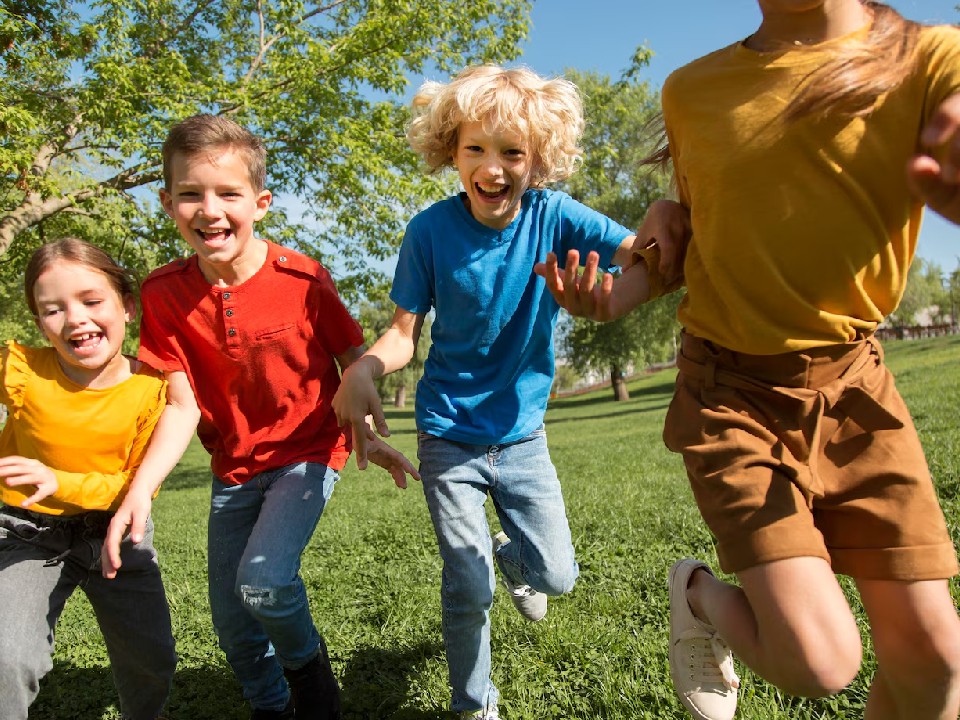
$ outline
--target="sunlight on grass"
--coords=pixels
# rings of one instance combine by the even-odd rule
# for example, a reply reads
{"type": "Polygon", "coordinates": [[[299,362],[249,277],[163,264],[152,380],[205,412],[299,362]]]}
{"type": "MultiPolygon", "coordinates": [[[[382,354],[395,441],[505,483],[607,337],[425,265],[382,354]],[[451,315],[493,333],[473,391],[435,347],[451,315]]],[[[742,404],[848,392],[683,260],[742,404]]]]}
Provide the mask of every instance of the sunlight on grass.
{"type": "MultiPolygon", "coordinates": [[[[554,401],[546,417],[551,450],[562,481],[581,568],[579,584],[569,596],[552,601],[547,620],[534,626],[521,621],[502,592],[493,607],[494,679],[500,689],[504,720],[535,718],[602,718],[606,720],[686,718],[674,697],[667,668],[667,569],[677,557],[693,555],[715,563],[711,538],[699,518],[679,459],[664,448],[659,435],[676,371],[668,370],[631,381],[629,402],[613,403],[608,390],[554,401]]],[[[439,563],[434,536],[418,484],[400,492],[379,468],[363,474],[348,466],[302,562],[315,620],[328,641],[335,670],[343,683],[345,718],[445,719],[448,695],[439,620],[439,563]]],[[[206,455],[195,443],[156,501],[157,543],[175,624],[180,662],[168,714],[171,720],[242,720],[249,714],[211,630],[206,596],[205,545],[209,481],[206,455]]],[[[955,418],[960,376],[960,337],[888,344],[888,361],[916,418],[955,541],[960,540],[960,435],[955,418]]],[[[105,652],[88,604],[80,595],[72,599],[60,623],[55,669],[45,680],[30,720],[118,718],[105,652]]],[[[861,718],[872,660],[869,654],[862,674],[842,695],[818,701],[791,699],[745,671],[739,718],[861,718]]],[[[415,458],[412,409],[387,411],[394,445],[415,458]]]]}

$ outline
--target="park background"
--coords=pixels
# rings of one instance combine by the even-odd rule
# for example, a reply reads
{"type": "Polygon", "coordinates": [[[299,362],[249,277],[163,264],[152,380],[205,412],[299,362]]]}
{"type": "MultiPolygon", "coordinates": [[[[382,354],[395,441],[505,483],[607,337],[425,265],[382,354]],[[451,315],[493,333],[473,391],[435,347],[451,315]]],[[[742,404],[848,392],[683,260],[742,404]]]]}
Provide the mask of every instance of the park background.
{"type": "MultiPolygon", "coordinates": [[[[385,295],[403,224],[411,213],[455,189],[453,177],[422,178],[402,139],[405,105],[422,79],[444,79],[468,62],[483,60],[527,65],[544,74],[566,74],[584,89],[589,122],[584,169],[563,188],[628,225],[637,225],[648,203],[666,191],[666,178],[637,171],[647,147],[641,140],[665,74],[686,61],[751,33],[760,18],[753,0],[692,0],[682,3],[550,0],[476,0],[468,5],[441,0],[339,0],[331,3],[151,0],[108,0],[99,4],[44,1],[0,4],[0,337],[38,340],[19,290],[25,261],[37,244],[70,232],[96,241],[141,274],[187,251],[156,204],[158,145],[171,122],[198,110],[227,113],[264,135],[271,151],[271,184],[278,201],[263,234],[314,255],[330,267],[372,340],[392,311],[385,295]]],[[[715,564],[711,540],[698,518],[679,460],[664,449],[659,434],[675,370],[643,371],[669,362],[676,346],[675,295],[641,309],[617,324],[597,325],[567,320],[561,329],[558,392],[601,378],[607,387],[553,400],[547,418],[552,452],[563,482],[582,569],[581,581],[571,596],[553,603],[547,623],[522,624],[502,596],[494,607],[495,679],[503,691],[503,718],[683,718],[666,670],[666,569],[677,556],[695,555],[715,564]]],[[[439,560],[419,486],[400,493],[378,470],[362,474],[350,465],[304,559],[304,572],[317,620],[329,642],[350,718],[443,718],[447,696],[438,614],[439,560]]],[[[209,492],[206,454],[195,444],[166,484],[156,504],[157,540],[175,622],[181,661],[168,717],[244,719],[247,711],[210,630],[205,585],[205,522],[209,492]]],[[[918,424],[956,542],[957,532],[957,336],[890,343],[889,359],[918,424]]],[[[61,620],[54,670],[45,680],[32,718],[117,718],[106,659],[88,603],[78,594],[61,620]]],[[[955,328],[958,287],[956,229],[934,219],[927,221],[904,302],[888,323],[901,329],[923,323],[955,328]]],[[[845,693],[819,702],[791,699],[746,673],[741,718],[859,718],[872,665],[867,634],[864,672],[845,693]]],[[[913,19],[955,23],[960,16],[953,2],[904,0],[891,3],[913,19]]],[[[389,410],[394,440],[411,457],[416,452],[412,413],[404,406],[389,410]]],[[[418,366],[383,383],[383,396],[401,401],[417,380],[418,366]]]]}

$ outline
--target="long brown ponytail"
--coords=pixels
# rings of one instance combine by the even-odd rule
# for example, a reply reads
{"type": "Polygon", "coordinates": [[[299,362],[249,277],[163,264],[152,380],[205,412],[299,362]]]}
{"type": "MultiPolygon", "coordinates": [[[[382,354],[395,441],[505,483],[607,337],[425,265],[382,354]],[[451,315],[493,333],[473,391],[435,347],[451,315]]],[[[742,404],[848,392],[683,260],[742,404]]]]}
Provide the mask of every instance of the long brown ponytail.
{"type": "Polygon", "coordinates": [[[895,10],[886,4],[872,0],[863,0],[863,4],[872,14],[872,23],[867,37],[863,43],[849,45],[837,56],[820,67],[805,78],[798,92],[784,110],[784,116],[789,121],[809,116],[822,117],[833,115],[856,117],[869,115],[880,97],[898,86],[914,69],[920,25],[904,18],[895,10]]]}

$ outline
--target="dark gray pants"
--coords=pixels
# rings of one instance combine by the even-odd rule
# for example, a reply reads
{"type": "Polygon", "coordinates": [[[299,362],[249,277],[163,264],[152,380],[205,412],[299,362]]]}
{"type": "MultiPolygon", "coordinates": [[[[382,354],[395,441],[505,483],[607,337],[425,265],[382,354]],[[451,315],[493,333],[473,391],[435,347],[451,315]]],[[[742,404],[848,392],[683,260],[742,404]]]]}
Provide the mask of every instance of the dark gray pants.
{"type": "Polygon", "coordinates": [[[0,508],[0,720],[27,720],[28,708],[39,692],[39,681],[52,667],[55,626],[68,598],[78,586],[86,594],[95,613],[106,644],[123,717],[132,720],[153,720],[160,715],[168,694],[176,663],[169,611],[152,541],[153,525],[149,521],[143,541],[135,546],[126,538],[121,547],[122,566],[114,580],[103,579],[100,570],[100,551],[109,513],[90,512],[80,517],[60,518],[4,506],[0,508]]]}

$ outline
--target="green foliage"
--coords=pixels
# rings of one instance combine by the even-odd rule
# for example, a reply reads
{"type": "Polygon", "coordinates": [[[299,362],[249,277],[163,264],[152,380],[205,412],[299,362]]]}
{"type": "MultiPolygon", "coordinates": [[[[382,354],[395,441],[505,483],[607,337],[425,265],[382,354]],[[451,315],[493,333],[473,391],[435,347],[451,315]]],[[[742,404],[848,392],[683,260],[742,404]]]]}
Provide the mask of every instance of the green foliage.
{"type": "Polygon", "coordinates": [[[896,327],[908,326],[918,324],[918,314],[932,309],[932,320],[941,321],[943,315],[949,312],[950,306],[949,292],[944,284],[943,272],[940,266],[936,263],[916,257],[910,266],[904,294],[897,308],[889,317],[889,321],[896,327]]]}
{"type": "MultiPolygon", "coordinates": [[[[493,671],[504,719],[563,718],[570,720],[686,720],[669,680],[667,569],[677,557],[699,557],[717,567],[712,540],[697,511],[680,458],[664,449],[661,436],[664,414],[672,392],[675,370],[664,370],[630,382],[631,399],[611,407],[604,391],[552,401],[546,417],[551,453],[562,483],[581,574],[573,593],[551,601],[546,621],[534,625],[521,620],[500,588],[492,608],[493,671]]],[[[333,665],[343,687],[345,720],[447,720],[448,688],[440,629],[439,589],[441,564],[423,496],[415,483],[402,493],[379,468],[360,473],[350,461],[303,557],[302,573],[315,620],[330,646],[333,665]]],[[[209,458],[196,443],[164,486],[155,504],[156,541],[171,609],[180,660],[166,717],[172,720],[245,720],[250,714],[212,633],[206,595],[205,532],[209,498],[209,458]]],[[[954,541],[960,543],[960,433],[955,418],[960,382],[960,336],[887,343],[886,359],[915,418],[954,541]]],[[[119,716],[104,647],[90,606],[79,591],[70,599],[59,624],[53,670],[43,681],[30,720],[116,720],[119,716]]],[[[865,636],[865,665],[851,686],[838,695],[814,701],[789,697],[738,665],[743,684],[737,717],[743,720],[852,720],[863,717],[866,692],[876,667],[864,613],[851,582],[841,580],[865,636]]],[[[416,437],[412,411],[387,410],[392,442],[409,457],[415,456],[416,437]]],[[[950,588],[959,602],[957,579],[950,588]]],[[[491,527],[498,527],[489,502],[491,527]]]]}
{"type": "MultiPolygon", "coordinates": [[[[579,86],[585,98],[586,127],[583,140],[585,157],[582,169],[563,185],[563,189],[585,204],[630,228],[639,227],[650,203],[668,194],[668,180],[665,175],[652,173],[641,161],[651,150],[650,127],[659,110],[659,98],[646,82],[638,79],[639,70],[649,62],[650,51],[640,46],[635,54],[631,67],[618,82],[594,73],[567,70],[567,77],[579,86]]],[[[601,325],[581,318],[574,318],[567,333],[562,336],[561,346],[575,369],[582,374],[590,371],[607,372],[615,379],[632,367],[638,369],[672,357],[678,327],[675,319],[680,293],[643,305],[624,318],[601,325]]]]}
{"type": "MultiPolygon", "coordinates": [[[[328,4],[286,0],[192,2],[187,0],[106,0],[96,3],[44,0],[0,5],[0,258],[18,243],[35,244],[55,233],[81,233],[74,219],[85,215],[121,243],[147,245],[158,261],[184,250],[141,190],[156,183],[160,177],[159,146],[172,123],[200,111],[229,115],[263,137],[269,149],[270,189],[313,221],[314,235],[295,231],[299,246],[342,272],[341,287],[347,294],[365,289],[371,262],[394,252],[406,217],[447,190],[422,174],[404,139],[405,108],[397,98],[407,90],[407,77],[434,72],[445,76],[471,62],[511,60],[527,31],[531,0],[475,0],[467,4],[439,0],[340,0],[328,4]]],[[[292,233],[278,220],[266,229],[281,238],[292,233]]]]}
{"type": "MultiPolygon", "coordinates": [[[[424,319],[420,339],[412,359],[406,366],[399,370],[382,377],[377,381],[378,391],[382,400],[403,407],[407,397],[411,395],[423,373],[424,364],[431,342],[430,337],[431,319],[429,315],[424,319]]],[[[358,321],[363,329],[365,346],[369,348],[390,327],[396,306],[389,299],[387,287],[372,296],[379,299],[364,301],[360,306],[358,321]]]]}

